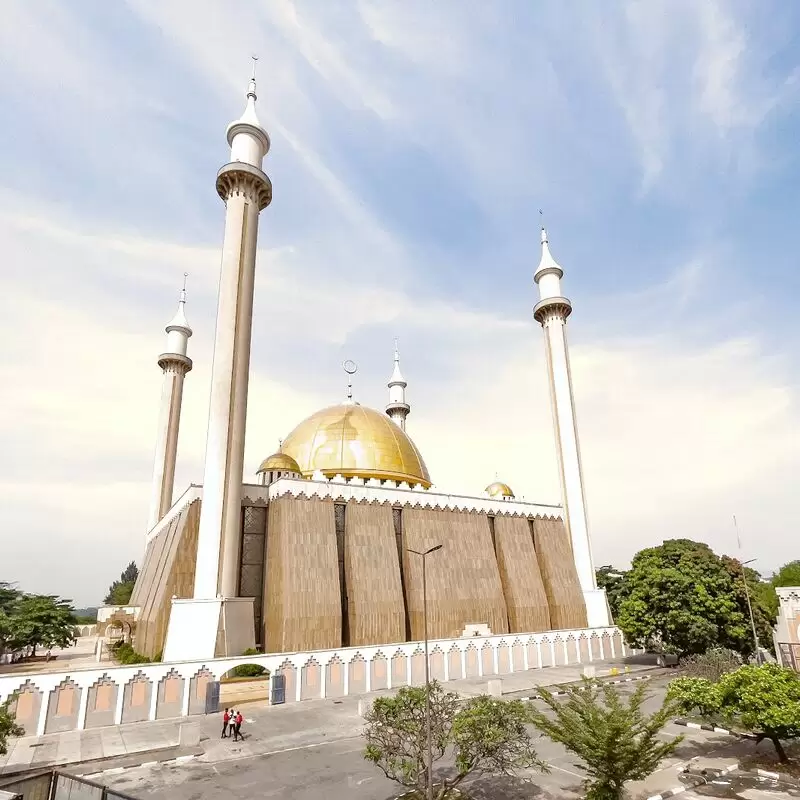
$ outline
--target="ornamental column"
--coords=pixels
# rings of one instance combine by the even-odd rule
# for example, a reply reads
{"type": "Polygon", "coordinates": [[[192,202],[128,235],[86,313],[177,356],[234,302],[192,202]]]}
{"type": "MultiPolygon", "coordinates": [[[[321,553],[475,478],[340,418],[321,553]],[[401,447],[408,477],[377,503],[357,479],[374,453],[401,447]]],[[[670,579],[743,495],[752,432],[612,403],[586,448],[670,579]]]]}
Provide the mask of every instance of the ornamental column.
{"type": "Polygon", "coordinates": [[[256,82],[253,76],[247,95],[247,105],[243,116],[227,128],[227,139],[231,149],[230,162],[222,167],[217,174],[216,189],[226,208],[214,350],[202,500],[194,590],[194,598],[231,598],[236,596],[240,540],[241,496],[244,464],[244,449],[258,224],[260,212],[271,202],[272,184],[262,169],[262,161],[270,146],[270,138],[256,116],[256,82]]]}
{"type": "Polygon", "coordinates": [[[173,490],[184,381],[186,373],[192,369],[192,361],[187,355],[188,340],[192,333],[185,316],[186,289],[184,280],[184,287],[180,294],[178,309],[174,317],[166,327],[167,337],[167,351],[159,356],[158,363],[162,370],[163,376],[156,442],[150,507],[147,529],[148,533],[160,521],[172,505],[173,490]]]}
{"type": "Polygon", "coordinates": [[[589,627],[605,626],[611,622],[604,591],[597,588],[590,541],[572,382],[565,321],[572,311],[571,301],[562,295],[560,281],[564,273],[550,253],[546,230],[541,228],[542,254],[534,279],[539,289],[540,299],[534,308],[534,317],[543,327],[558,464],[566,526],[570,537],[574,561],[586,604],[589,627]]]}

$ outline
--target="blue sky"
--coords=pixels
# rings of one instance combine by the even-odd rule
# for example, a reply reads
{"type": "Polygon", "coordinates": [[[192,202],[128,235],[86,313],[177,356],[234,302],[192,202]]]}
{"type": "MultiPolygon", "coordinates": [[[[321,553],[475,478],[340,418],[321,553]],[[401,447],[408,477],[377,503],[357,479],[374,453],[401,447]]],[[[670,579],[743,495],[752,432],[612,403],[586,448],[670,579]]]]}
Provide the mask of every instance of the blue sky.
{"type": "Polygon", "coordinates": [[[793,4],[678,0],[642,2],[411,2],[143,0],[109,3],[10,0],[0,32],[0,237],[3,247],[0,322],[4,398],[0,432],[0,525],[4,540],[1,578],[94,603],[129,559],[141,557],[160,378],[156,362],[184,271],[190,272],[188,315],[193,327],[176,490],[201,480],[223,208],[214,190],[214,173],[227,159],[224,127],[242,111],[251,53],[259,54],[259,113],[273,140],[265,166],[274,183],[274,203],[262,214],[246,456],[248,474],[305,415],[343,396],[342,358],[357,360],[356,398],[377,408],[385,405],[393,336],[398,336],[413,409],[408,424],[438,487],[475,494],[498,474],[526,498],[554,502],[558,494],[541,334],[531,317],[541,207],[574,309],[569,328],[595,561],[623,565],[637,549],[678,534],[704,540],[719,550],[733,550],[732,513],[739,517],[747,552],[765,571],[797,556],[798,378],[798,80],[800,12],[793,4]]]}

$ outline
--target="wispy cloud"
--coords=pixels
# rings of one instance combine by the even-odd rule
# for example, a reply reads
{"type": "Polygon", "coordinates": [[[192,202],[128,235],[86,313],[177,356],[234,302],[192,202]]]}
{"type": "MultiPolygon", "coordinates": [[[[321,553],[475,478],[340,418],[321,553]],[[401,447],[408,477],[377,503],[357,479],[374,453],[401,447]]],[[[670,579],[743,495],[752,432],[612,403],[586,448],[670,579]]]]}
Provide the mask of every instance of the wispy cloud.
{"type": "Polygon", "coordinates": [[[259,109],[274,143],[265,165],[275,184],[274,204],[262,214],[246,456],[249,473],[302,417],[342,396],[341,358],[357,358],[359,400],[382,407],[393,335],[400,335],[412,406],[410,427],[438,486],[478,493],[497,473],[528,499],[558,501],[558,489],[540,331],[530,316],[537,249],[536,209],[544,204],[574,310],[569,329],[596,560],[623,562],[639,547],[678,533],[726,548],[730,513],[755,533],[765,567],[791,557],[800,413],[792,352],[800,331],[789,312],[776,333],[774,303],[788,303],[798,234],[777,223],[797,180],[792,104],[798,56],[785,42],[786,9],[763,15],[747,4],[710,2],[482,4],[465,14],[460,3],[354,1],[329,8],[312,2],[215,3],[181,0],[90,9],[90,3],[34,5],[17,0],[5,11],[1,33],[0,232],[4,256],[0,333],[5,344],[0,376],[6,389],[0,423],[0,527],[15,534],[4,548],[5,579],[95,602],[126,560],[141,555],[160,377],[156,363],[183,271],[189,271],[192,373],[187,377],[177,488],[201,477],[223,210],[213,188],[213,173],[226,157],[224,126],[241,111],[250,53],[259,53],[259,109]],[[94,574],[78,585],[74,576],[86,547],[96,555],[94,574]],[[760,218],[758,257],[752,255],[752,231],[738,220],[760,218]],[[59,556],[30,561],[31,543],[59,556]],[[777,120],[793,135],[777,136],[777,120]],[[765,196],[779,213],[764,212],[765,196]]]}

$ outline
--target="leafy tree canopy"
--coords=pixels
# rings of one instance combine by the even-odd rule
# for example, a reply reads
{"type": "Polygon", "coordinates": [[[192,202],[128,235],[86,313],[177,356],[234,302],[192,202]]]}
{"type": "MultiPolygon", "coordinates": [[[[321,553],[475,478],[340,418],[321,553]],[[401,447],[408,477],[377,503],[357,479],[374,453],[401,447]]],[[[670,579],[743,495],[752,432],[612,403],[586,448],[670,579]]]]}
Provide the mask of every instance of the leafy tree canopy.
{"type": "Polygon", "coordinates": [[[138,569],[135,562],[131,562],[121,574],[119,579],[114,581],[110,586],[103,603],[110,605],[119,605],[123,606],[129,604],[138,575],[138,569]]]}
{"type": "MultiPolygon", "coordinates": [[[[430,684],[431,733],[434,764],[443,758],[448,748],[453,747],[456,770],[455,775],[443,778],[435,787],[435,798],[442,800],[470,774],[516,774],[517,770],[534,768],[545,769],[545,765],[537,758],[527,726],[528,711],[523,701],[504,701],[484,696],[471,699],[459,709],[457,694],[444,691],[436,681],[430,684]]],[[[377,698],[365,716],[365,737],[367,742],[364,757],[379,767],[387,777],[415,790],[422,796],[427,784],[427,743],[425,708],[426,691],[424,687],[402,687],[395,696],[377,698]]]]}
{"type": "Polygon", "coordinates": [[[775,574],[770,581],[773,587],[796,586],[800,586],[800,560],[794,560],[782,566],[775,574]]]}
{"type": "Polygon", "coordinates": [[[29,650],[31,655],[35,655],[38,648],[68,647],[75,642],[74,627],[75,621],[70,601],[53,596],[26,594],[8,584],[0,584],[0,652],[29,650]]]}
{"type": "MultiPolygon", "coordinates": [[[[717,646],[727,647],[745,655],[755,652],[742,576],[742,567],[737,560],[717,556],[707,545],[683,539],[665,541],[662,545],[640,551],[633,559],[631,570],[625,574],[616,622],[632,645],[686,655],[700,653],[717,646]]],[[[771,643],[771,621],[755,589],[759,582],[755,570],[745,570],[751,599],[762,645],[771,643]]]]}
{"type": "Polygon", "coordinates": [[[624,581],[626,573],[624,571],[615,569],[612,565],[606,565],[599,568],[596,572],[596,579],[599,588],[605,589],[613,620],[616,620],[619,613],[620,604],[624,594],[624,581]]]}
{"type": "Polygon", "coordinates": [[[800,737],[800,676],[792,670],[773,664],[747,665],[723,675],[716,681],[699,678],[679,678],[670,684],[667,696],[678,702],[687,713],[696,710],[703,716],[710,718],[718,716],[744,731],[755,734],[757,743],[765,739],[772,741],[780,760],[785,763],[788,759],[781,742],[800,737]]]}
{"type": "Polygon", "coordinates": [[[551,739],[562,744],[580,759],[579,767],[588,775],[585,784],[587,800],[621,800],[626,782],[644,779],[656,769],[661,761],[673,752],[683,737],[662,741],[657,735],[670,720],[676,709],[676,701],[667,701],[652,715],[645,714],[641,708],[647,697],[645,686],[640,686],[630,697],[624,698],[614,685],[585,679],[582,686],[569,687],[566,701],[557,701],[550,692],[541,688],[537,689],[550,714],[532,706],[529,712],[532,723],[551,739]]]}

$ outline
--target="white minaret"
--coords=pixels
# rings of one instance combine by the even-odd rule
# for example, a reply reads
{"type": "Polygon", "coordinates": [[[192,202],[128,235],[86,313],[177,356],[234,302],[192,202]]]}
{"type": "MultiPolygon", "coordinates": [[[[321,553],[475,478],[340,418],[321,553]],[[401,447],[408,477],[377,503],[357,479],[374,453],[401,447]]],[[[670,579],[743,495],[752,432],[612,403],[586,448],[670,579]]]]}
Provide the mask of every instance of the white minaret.
{"type": "Polygon", "coordinates": [[[173,601],[164,659],[205,658],[220,654],[235,655],[254,645],[253,598],[237,599],[241,524],[241,502],[257,241],[259,213],[271,203],[272,185],[261,164],[270,147],[270,138],[256,115],[255,59],[244,114],[226,128],[231,160],[217,172],[216,188],[226,207],[214,349],[201,512],[199,526],[193,601],[173,601]],[[217,643],[218,625],[221,634],[217,643]]]}
{"type": "Polygon", "coordinates": [[[192,361],[187,355],[188,338],[193,335],[185,315],[186,289],[185,275],[177,312],[166,328],[167,336],[167,351],[159,356],[158,363],[163,373],[161,401],[159,411],[150,508],[147,528],[148,532],[160,521],[172,505],[172,500],[184,381],[186,373],[192,369],[192,361]]]}
{"type": "Polygon", "coordinates": [[[564,273],[550,253],[546,231],[542,226],[541,236],[542,246],[541,260],[533,278],[538,286],[540,298],[534,309],[534,317],[543,327],[555,434],[557,455],[566,525],[570,537],[575,564],[586,603],[589,626],[593,628],[610,624],[605,592],[597,587],[590,542],[572,383],[566,331],[566,321],[572,310],[571,302],[562,295],[560,281],[564,273]]]}
{"type": "Polygon", "coordinates": [[[387,414],[401,429],[405,431],[406,425],[406,419],[410,412],[410,405],[406,402],[405,391],[407,384],[400,371],[399,358],[399,353],[397,341],[395,339],[394,362],[394,368],[388,385],[389,393],[389,402],[385,409],[387,414]]]}

